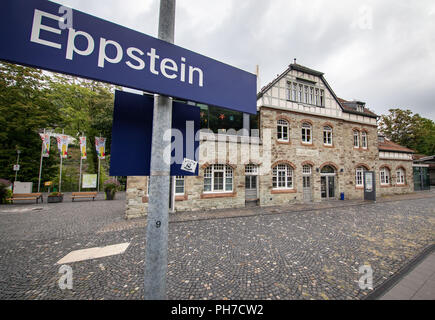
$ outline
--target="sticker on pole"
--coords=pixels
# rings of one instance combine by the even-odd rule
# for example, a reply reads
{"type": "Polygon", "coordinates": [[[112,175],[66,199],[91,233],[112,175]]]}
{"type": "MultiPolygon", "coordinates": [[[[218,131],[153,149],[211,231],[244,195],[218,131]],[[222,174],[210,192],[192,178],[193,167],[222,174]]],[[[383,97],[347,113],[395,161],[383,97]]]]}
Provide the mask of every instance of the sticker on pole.
{"type": "Polygon", "coordinates": [[[187,171],[193,173],[196,171],[197,163],[198,162],[190,159],[184,158],[181,168],[181,170],[187,171]]]}
{"type": "Polygon", "coordinates": [[[13,166],[13,170],[15,171],[19,171],[20,169],[20,165],[17,164],[13,166]]]}

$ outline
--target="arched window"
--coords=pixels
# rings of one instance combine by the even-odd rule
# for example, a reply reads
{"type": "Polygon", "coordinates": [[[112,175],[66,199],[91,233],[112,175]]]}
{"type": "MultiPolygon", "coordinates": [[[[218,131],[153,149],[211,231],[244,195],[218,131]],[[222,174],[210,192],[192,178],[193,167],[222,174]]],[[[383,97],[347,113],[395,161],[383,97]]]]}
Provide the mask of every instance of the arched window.
{"type": "Polygon", "coordinates": [[[228,165],[219,164],[215,164],[208,167],[204,170],[204,192],[233,192],[233,169],[228,165]]]}
{"type": "Polygon", "coordinates": [[[359,131],[355,130],[353,132],[353,141],[354,141],[353,143],[355,148],[359,148],[359,131]]]}
{"type": "Polygon", "coordinates": [[[278,141],[288,142],[289,140],[289,124],[286,120],[282,119],[281,119],[277,121],[277,137],[278,141]]]}
{"type": "Polygon", "coordinates": [[[335,173],[335,171],[334,167],[330,166],[331,165],[327,165],[325,166],[321,169],[321,173],[326,174],[331,174],[335,173]]]}
{"type": "Polygon", "coordinates": [[[396,184],[400,185],[404,185],[405,183],[405,170],[402,168],[398,168],[396,171],[396,184]]]}
{"type": "Polygon", "coordinates": [[[307,123],[303,123],[302,126],[302,143],[312,143],[312,128],[311,124],[307,123]]]}
{"type": "Polygon", "coordinates": [[[364,130],[361,134],[361,144],[362,148],[367,149],[368,145],[367,133],[364,130]]]}
{"type": "Polygon", "coordinates": [[[273,188],[276,189],[293,189],[293,168],[290,166],[286,164],[279,164],[273,168],[273,188]]]}
{"type": "Polygon", "coordinates": [[[312,171],[312,169],[311,165],[304,165],[303,168],[302,172],[304,176],[305,175],[311,175],[312,171]]]}
{"type": "Polygon", "coordinates": [[[329,126],[325,126],[323,130],[323,135],[324,145],[331,146],[332,146],[332,128],[329,126]]]}
{"type": "Polygon", "coordinates": [[[365,167],[361,166],[356,169],[356,174],[355,178],[356,182],[355,183],[357,187],[361,187],[365,184],[363,184],[363,180],[364,172],[368,170],[365,167]]]}
{"type": "Polygon", "coordinates": [[[390,171],[387,167],[383,167],[380,171],[380,184],[383,185],[389,185],[390,183],[390,171]]]}

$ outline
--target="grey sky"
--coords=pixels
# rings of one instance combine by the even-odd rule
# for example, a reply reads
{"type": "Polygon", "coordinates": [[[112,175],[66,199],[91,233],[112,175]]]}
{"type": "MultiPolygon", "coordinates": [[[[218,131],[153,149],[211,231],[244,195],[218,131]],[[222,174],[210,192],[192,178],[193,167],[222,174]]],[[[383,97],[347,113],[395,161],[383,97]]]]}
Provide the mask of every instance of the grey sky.
{"type": "MultiPolygon", "coordinates": [[[[367,106],[379,114],[387,113],[389,108],[407,108],[435,121],[435,0],[410,0],[346,0],[270,0],[177,0],[175,44],[253,73],[260,64],[260,82],[263,87],[280,73],[296,58],[298,63],[325,73],[326,79],[339,97],[350,100],[355,99],[365,101],[367,106]]],[[[157,35],[159,0],[55,0],[60,3],[153,36],[157,35]]]]}

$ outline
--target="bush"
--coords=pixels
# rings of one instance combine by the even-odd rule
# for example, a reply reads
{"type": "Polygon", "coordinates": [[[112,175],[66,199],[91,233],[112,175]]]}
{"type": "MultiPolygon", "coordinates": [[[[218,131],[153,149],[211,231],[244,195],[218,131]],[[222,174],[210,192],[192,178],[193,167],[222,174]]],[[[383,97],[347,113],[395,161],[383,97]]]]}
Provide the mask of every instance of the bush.
{"type": "Polygon", "coordinates": [[[113,178],[110,179],[105,181],[103,185],[104,185],[104,191],[110,191],[115,192],[120,190],[121,188],[120,182],[113,178]]]}
{"type": "Polygon", "coordinates": [[[6,203],[6,199],[8,198],[8,191],[10,191],[4,183],[0,183],[0,204],[2,204],[6,203]]]}

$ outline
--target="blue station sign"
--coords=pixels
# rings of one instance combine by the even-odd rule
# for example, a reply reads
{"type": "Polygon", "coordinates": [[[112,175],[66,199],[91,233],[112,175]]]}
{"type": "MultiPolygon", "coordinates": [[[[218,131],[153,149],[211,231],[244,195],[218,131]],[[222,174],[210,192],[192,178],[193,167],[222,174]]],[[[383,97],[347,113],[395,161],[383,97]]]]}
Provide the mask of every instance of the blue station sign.
{"type": "Polygon", "coordinates": [[[256,114],[256,76],[250,73],[161,40],[76,10],[69,9],[72,13],[69,26],[67,26],[63,6],[46,0],[2,0],[0,15],[0,59],[6,61],[109,83],[173,97],[217,106],[252,114],[256,114]]]}
{"type": "MultiPolygon", "coordinates": [[[[150,172],[154,98],[152,96],[135,94],[116,90],[115,96],[112,131],[112,138],[110,164],[110,176],[149,176],[150,172]]],[[[198,166],[194,172],[182,170],[182,164],[184,159],[199,161],[199,146],[200,112],[198,107],[174,101],[172,111],[172,133],[167,138],[170,155],[170,176],[198,176],[198,166]]]]}

